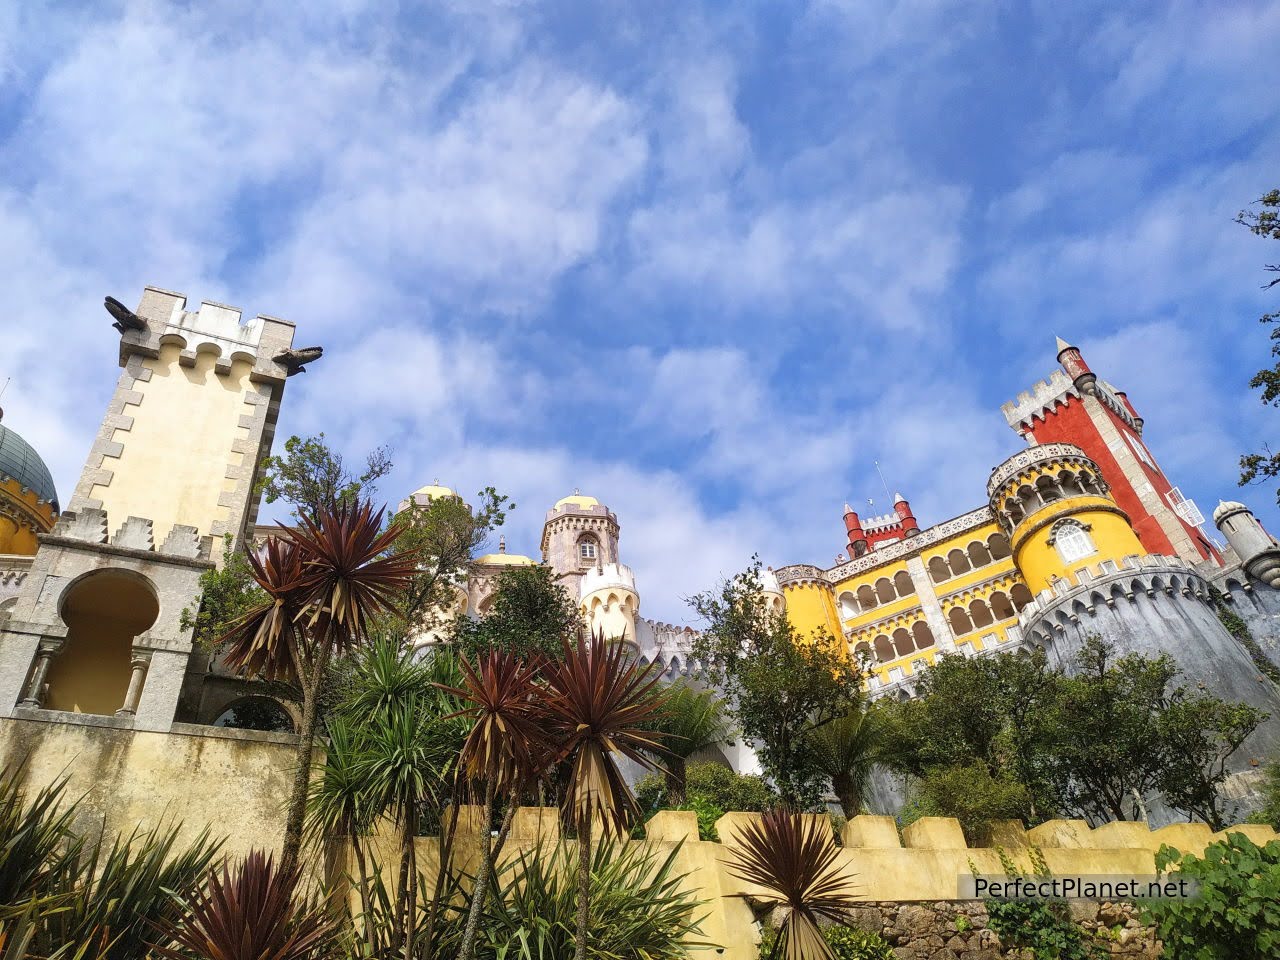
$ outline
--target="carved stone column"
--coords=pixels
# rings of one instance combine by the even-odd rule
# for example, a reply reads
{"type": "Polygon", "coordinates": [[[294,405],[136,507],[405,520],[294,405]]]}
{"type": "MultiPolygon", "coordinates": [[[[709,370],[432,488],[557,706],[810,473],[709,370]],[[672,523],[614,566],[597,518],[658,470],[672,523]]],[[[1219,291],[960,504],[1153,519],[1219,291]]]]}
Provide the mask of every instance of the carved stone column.
{"type": "Polygon", "coordinates": [[[29,684],[25,696],[19,703],[20,707],[37,708],[42,707],[44,690],[47,680],[47,676],[52,660],[61,648],[61,641],[55,642],[41,642],[38,648],[29,684]]]}
{"type": "Polygon", "coordinates": [[[115,712],[117,717],[131,717],[136,714],[143,687],[145,677],[151,658],[151,653],[135,653],[131,661],[131,675],[123,706],[115,712]]]}

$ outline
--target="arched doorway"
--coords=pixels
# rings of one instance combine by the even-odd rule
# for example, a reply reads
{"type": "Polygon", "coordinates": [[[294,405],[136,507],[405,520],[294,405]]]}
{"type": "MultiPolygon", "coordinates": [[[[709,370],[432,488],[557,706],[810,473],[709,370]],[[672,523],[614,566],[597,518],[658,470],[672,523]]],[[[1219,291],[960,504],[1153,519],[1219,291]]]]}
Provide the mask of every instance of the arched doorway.
{"type": "Polygon", "coordinates": [[[62,598],[60,616],[69,629],[66,641],[48,670],[48,693],[43,705],[48,709],[93,714],[112,715],[123,706],[130,679],[133,641],[155,622],[159,611],[157,598],[149,583],[139,576],[126,571],[108,569],[89,574],[72,584],[62,598]]]}
{"type": "Polygon", "coordinates": [[[212,726],[230,728],[270,732],[295,733],[293,720],[287,710],[278,702],[270,697],[254,695],[239,698],[228,705],[213,722],[212,726]]]}

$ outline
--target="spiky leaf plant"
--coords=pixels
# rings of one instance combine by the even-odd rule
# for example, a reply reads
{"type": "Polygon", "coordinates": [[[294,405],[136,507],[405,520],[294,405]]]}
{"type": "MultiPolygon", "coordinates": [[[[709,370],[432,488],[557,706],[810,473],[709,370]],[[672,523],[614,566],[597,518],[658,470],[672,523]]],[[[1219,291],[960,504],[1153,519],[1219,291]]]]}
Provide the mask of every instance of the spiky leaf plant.
{"type": "Polygon", "coordinates": [[[742,830],[727,865],[732,876],[764,888],[764,894],[754,891],[749,896],[776,904],[783,916],[771,960],[834,960],[834,955],[818,928],[820,918],[841,922],[858,903],[857,891],[850,877],[838,869],[839,852],[825,817],[806,817],[781,807],[768,811],[742,830]]]}
{"type": "MultiPolygon", "coordinates": [[[[713,946],[703,940],[699,925],[701,904],[685,885],[686,876],[676,870],[679,846],[664,853],[645,845],[610,839],[596,845],[590,867],[590,895],[595,908],[588,936],[587,960],[675,960],[689,956],[690,949],[713,946]]],[[[525,852],[503,871],[500,894],[490,899],[494,907],[486,913],[484,925],[486,946],[483,956],[500,956],[513,960],[557,960],[573,955],[579,893],[575,851],[568,843],[525,852]]]]}
{"type": "Polygon", "coordinates": [[[724,702],[715,691],[696,688],[688,681],[678,681],[662,689],[658,694],[662,701],[662,710],[654,725],[654,729],[663,736],[666,793],[670,804],[678,806],[684,802],[686,790],[686,763],[691,756],[730,738],[731,732],[726,720],[724,702]]]}
{"type": "Polygon", "coordinates": [[[274,857],[255,850],[233,868],[224,864],[221,873],[211,872],[173,940],[173,945],[158,947],[158,955],[171,960],[316,960],[325,960],[339,956],[338,927],[320,903],[298,899],[299,867],[276,867],[274,857]]]}
{"type": "Polygon", "coordinates": [[[654,756],[663,752],[660,735],[651,730],[663,707],[653,691],[660,678],[656,662],[642,665],[632,659],[623,643],[611,643],[599,632],[578,639],[574,646],[565,641],[562,660],[547,665],[543,671],[549,695],[542,707],[547,728],[560,744],[555,761],[570,759],[572,768],[563,803],[576,825],[579,849],[579,897],[575,960],[586,960],[591,906],[589,882],[593,820],[599,820],[607,830],[621,836],[640,812],[634,796],[614,759],[622,755],[643,767],[655,767],[654,756]]]}
{"type": "Polygon", "coordinates": [[[71,828],[74,806],[65,802],[66,778],[60,778],[36,791],[31,797],[22,786],[21,765],[9,765],[0,770],[0,920],[30,913],[28,906],[37,900],[46,909],[59,899],[69,896],[71,864],[80,844],[71,828]]]}

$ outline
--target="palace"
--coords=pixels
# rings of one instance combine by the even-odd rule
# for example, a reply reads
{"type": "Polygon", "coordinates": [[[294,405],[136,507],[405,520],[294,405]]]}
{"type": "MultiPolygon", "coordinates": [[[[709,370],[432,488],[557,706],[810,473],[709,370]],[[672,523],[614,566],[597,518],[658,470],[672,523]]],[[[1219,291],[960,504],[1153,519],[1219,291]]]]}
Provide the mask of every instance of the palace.
{"type": "MultiPolygon", "coordinates": [[[[5,423],[0,429],[0,763],[30,755],[34,776],[55,777],[74,757],[73,783],[105,799],[102,813],[124,824],[178,802],[211,820],[230,805],[244,812],[246,845],[279,832],[273,785],[287,777],[294,708],[226,669],[193,644],[187,615],[199,605],[199,578],[219,560],[218,540],[261,537],[254,489],[258,464],[269,449],[288,379],[321,355],[319,348],[295,349],[293,324],[267,315],[244,321],[236,308],[208,302],[191,311],[180,294],[148,287],[135,312],[108,300],[119,336],[120,379],[65,511],[35,449],[5,423]],[[276,730],[242,722],[255,704],[275,710],[276,730]]],[[[845,506],[842,554],[832,567],[796,563],[764,572],[765,599],[803,634],[819,631],[842,639],[866,667],[870,695],[908,697],[937,657],[1039,648],[1067,670],[1085,637],[1098,634],[1124,652],[1174,655],[1189,683],[1272,713],[1233,758],[1233,794],[1249,797],[1263,762],[1280,754],[1280,547],[1243,503],[1222,503],[1212,517],[1227,543],[1219,546],[1204,530],[1204,519],[1164,473],[1143,439],[1143,420],[1124,392],[1095,375],[1077,348],[1058,340],[1058,371],[1003,407],[1004,418],[1027,445],[993,469],[976,509],[932,526],[923,526],[900,495],[887,515],[865,518],[845,506]]],[[[591,626],[624,640],[670,679],[689,674],[693,629],[643,619],[636,576],[622,560],[619,518],[598,499],[575,491],[553,504],[545,516],[539,558],[508,552],[502,540],[458,590],[453,611],[483,617],[502,569],[545,563],[560,576],[591,626]]],[[[742,743],[722,746],[718,757],[739,769],[754,769],[755,755],[742,743]]],[[[412,492],[399,507],[458,494],[435,483],[412,492]]]]}

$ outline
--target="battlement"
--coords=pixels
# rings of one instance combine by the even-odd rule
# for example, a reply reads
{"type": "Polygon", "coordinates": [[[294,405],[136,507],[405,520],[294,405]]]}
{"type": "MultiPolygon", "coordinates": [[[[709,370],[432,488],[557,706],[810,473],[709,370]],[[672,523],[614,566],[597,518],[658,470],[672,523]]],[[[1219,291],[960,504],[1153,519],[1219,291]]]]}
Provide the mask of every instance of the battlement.
{"type": "Polygon", "coordinates": [[[567,517],[596,517],[616,522],[616,515],[606,506],[602,504],[595,504],[588,506],[570,503],[566,503],[551,508],[546,514],[545,522],[550,523],[555,520],[567,517]]]}
{"type": "Polygon", "coordinates": [[[1055,370],[1048,380],[1038,381],[1031,390],[1020,392],[1015,400],[1002,404],[1001,409],[1009,426],[1020,433],[1026,428],[1030,428],[1033,418],[1044,419],[1045,415],[1052,413],[1056,406],[1067,402],[1068,398],[1073,397],[1079,398],[1080,394],[1071,379],[1061,370],[1055,370]]]}
{"type": "Polygon", "coordinates": [[[119,551],[154,553],[168,558],[208,563],[210,560],[212,537],[201,537],[196,527],[178,524],[172,527],[158,548],[155,542],[152,519],[129,516],[112,535],[108,535],[108,518],[105,510],[96,508],[83,508],[78,511],[67,511],[62,514],[50,533],[42,537],[42,542],[59,543],[66,545],[82,544],[109,547],[119,551]]]}
{"type": "Polygon", "coordinates": [[[595,592],[621,588],[635,594],[636,590],[634,574],[630,567],[623,564],[611,563],[589,570],[583,575],[580,584],[580,596],[584,598],[595,592]]]}
{"type": "Polygon", "coordinates": [[[131,356],[157,357],[162,345],[175,344],[181,348],[179,363],[193,367],[199,354],[213,353],[216,358],[215,369],[222,374],[229,373],[233,362],[242,361],[252,365],[251,379],[260,382],[282,382],[294,370],[274,358],[293,347],[294,323],[271,316],[259,315],[245,322],[240,308],[204,300],[196,310],[188,311],[186,295],[148,286],[144,290],[136,315],[145,328],[126,327],[121,331],[120,362],[123,367],[131,356]]]}

